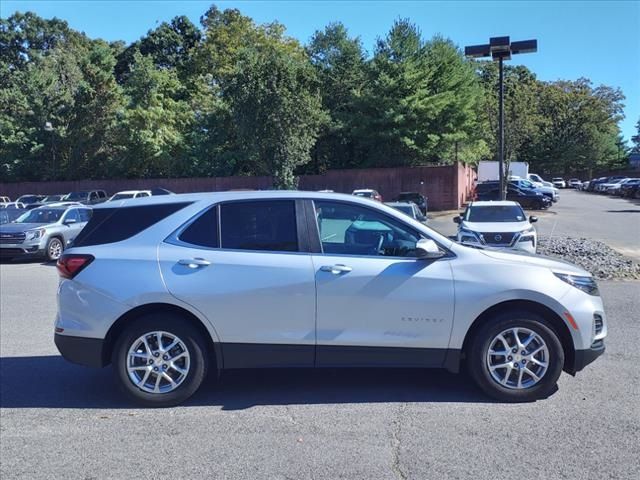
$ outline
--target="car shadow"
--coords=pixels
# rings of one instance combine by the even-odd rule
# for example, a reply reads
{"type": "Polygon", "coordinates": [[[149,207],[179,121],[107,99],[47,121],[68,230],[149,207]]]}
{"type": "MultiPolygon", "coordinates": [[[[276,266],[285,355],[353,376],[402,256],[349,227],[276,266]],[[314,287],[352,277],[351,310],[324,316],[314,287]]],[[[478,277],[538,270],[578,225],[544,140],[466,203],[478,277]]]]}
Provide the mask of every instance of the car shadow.
{"type": "MultiPolygon", "coordinates": [[[[225,371],[219,380],[209,379],[194,396],[185,403],[184,407],[203,406],[219,406],[224,410],[240,410],[263,405],[383,403],[394,402],[442,402],[483,403],[494,402],[480,392],[465,375],[455,375],[443,370],[409,369],[264,369],[260,370],[237,370],[225,371]]],[[[136,407],[119,391],[110,368],[92,369],[71,364],[59,356],[32,356],[28,357],[0,357],[1,408],[123,409],[136,407]]]]}
{"type": "Polygon", "coordinates": [[[629,209],[625,209],[621,210],[607,210],[608,213],[640,213],[640,209],[633,209],[635,210],[629,209]]]}

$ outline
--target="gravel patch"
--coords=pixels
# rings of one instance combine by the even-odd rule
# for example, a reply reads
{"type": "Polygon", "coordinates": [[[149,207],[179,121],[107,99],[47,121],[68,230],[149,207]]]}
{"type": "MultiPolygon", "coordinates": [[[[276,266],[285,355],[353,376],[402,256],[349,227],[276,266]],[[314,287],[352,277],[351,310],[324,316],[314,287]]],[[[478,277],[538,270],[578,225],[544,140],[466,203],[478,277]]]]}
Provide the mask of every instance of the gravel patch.
{"type": "Polygon", "coordinates": [[[602,242],[585,238],[557,237],[539,237],[537,253],[543,255],[554,257],[573,263],[583,268],[599,279],[640,279],[640,265],[628,259],[602,242]]]}

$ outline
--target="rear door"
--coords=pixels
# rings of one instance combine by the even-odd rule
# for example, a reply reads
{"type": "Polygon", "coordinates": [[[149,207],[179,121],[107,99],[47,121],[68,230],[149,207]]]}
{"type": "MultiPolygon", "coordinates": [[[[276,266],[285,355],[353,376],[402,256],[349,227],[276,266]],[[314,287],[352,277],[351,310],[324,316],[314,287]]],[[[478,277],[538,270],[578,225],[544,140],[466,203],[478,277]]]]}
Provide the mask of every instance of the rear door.
{"type": "Polygon", "coordinates": [[[308,236],[305,223],[300,218],[303,204],[289,199],[277,200],[256,200],[225,203],[212,207],[186,225],[159,247],[159,259],[163,277],[171,294],[194,307],[207,317],[214,327],[221,343],[225,368],[239,368],[269,366],[313,366],[315,353],[315,289],[313,263],[307,248],[308,236]]]}

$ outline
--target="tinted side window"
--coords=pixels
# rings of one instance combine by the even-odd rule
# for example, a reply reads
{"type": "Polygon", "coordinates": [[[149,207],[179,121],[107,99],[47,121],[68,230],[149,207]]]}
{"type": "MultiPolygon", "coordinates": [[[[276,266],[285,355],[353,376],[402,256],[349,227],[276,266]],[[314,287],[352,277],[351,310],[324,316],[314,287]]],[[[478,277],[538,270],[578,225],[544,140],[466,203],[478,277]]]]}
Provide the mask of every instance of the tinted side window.
{"type": "Polygon", "coordinates": [[[416,244],[420,237],[418,233],[414,231],[409,227],[394,219],[374,210],[351,204],[335,202],[315,201],[315,207],[319,233],[324,253],[353,255],[409,257],[414,256],[416,244]]]}
{"type": "Polygon", "coordinates": [[[139,233],[190,204],[189,202],[176,203],[140,206],[108,208],[98,208],[94,210],[91,219],[74,241],[74,246],[87,246],[104,244],[122,241],[139,233]]]}
{"type": "Polygon", "coordinates": [[[92,210],[88,209],[80,209],[79,211],[81,222],[88,222],[90,219],[92,215],[92,210]]]}
{"type": "Polygon", "coordinates": [[[294,200],[276,200],[274,201],[251,201],[225,204],[221,205],[221,247],[230,249],[280,251],[298,251],[298,245],[295,206],[294,200]]]}
{"type": "Polygon", "coordinates": [[[217,208],[213,207],[199,217],[180,234],[179,239],[180,241],[194,245],[212,248],[218,248],[218,233],[217,208]]]}
{"type": "Polygon", "coordinates": [[[65,216],[64,221],[72,220],[72,219],[76,221],[76,222],[80,222],[80,217],[77,209],[72,209],[68,211],[67,212],[65,216]]]}

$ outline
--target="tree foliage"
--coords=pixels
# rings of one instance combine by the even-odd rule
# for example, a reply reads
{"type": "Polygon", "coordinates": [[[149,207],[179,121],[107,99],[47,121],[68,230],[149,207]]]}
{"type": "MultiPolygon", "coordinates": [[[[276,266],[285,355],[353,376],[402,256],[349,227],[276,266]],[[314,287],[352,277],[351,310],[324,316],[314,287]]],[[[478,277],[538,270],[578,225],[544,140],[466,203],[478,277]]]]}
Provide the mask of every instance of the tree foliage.
{"type": "MultiPolygon", "coordinates": [[[[235,9],[222,10],[212,5],[202,16],[198,26],[182,15],[164,22],[133,43],[95,41],[58,19],[46,20],[32,13],[16,13],[0,20],[0,181],[100,178],[232,175],[273,175],[275,188],[294,188],[297,174],[322,172],[327,169],[478,161],[493,158],[497,142],[496,64],[467,60],[452,41],[438,36],[426,40],[416,26],[407,19],[396,20],[387,34],[378,39],[370,56],[358,37],[351,37],[345,26],[335,22],[316,32],[305,47],[287,35],[281,23],[258,24],[235,9]]],[[[508,160],[527,160],[538,172],[558,173],[623,166],[628,150],[619,130],[624,98],[619,89],[592,85],[588,79],[542,82],[526,67],[508,65],[505,71],[506,153],[508,160]]],[[[635,151],[640,150],[640,133],[632,138],[635,151]]]]}

